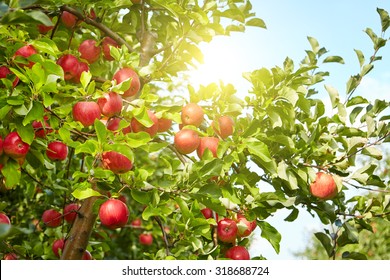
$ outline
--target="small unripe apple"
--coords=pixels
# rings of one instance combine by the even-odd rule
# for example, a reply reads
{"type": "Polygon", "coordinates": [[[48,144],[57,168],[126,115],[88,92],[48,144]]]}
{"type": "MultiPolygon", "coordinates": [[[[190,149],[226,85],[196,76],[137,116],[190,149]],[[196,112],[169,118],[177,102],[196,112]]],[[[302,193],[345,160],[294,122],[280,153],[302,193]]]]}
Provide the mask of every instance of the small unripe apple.
{"type": "Polygon", "coordinates": [[[10,225],[11,223],[9,217],[5,214],[0,212],[0,223],[2,224],[6,224],[10,225]]]}
{"type": "Polygon", "coordinates": [[[333,179],[332,175],[326,173],[320,172],[316,173],[316,177],[315,181],[311,183],[310,187],[310,191],[312,195],[323,200],[332,199],[338,194],[338,189],[334,179],[333,179]]]}
{"type": "Polygon", "coordinates": [[[66,11],[63,11],[61,15],[61,20],[66,27],[71,28],[72,28],[77,24],[78,20],[76,16],[66,11]]]}
{"type": "Polygon", "coordinates": [[[219,240],[223,242],[230,243],[234,243],[236,239],[237,235],[238,229],[236,222],[233,220],[228,218],[224,218],[218,222],[217,229],[217,235],[219,240]]]}
{"type": "Polygon", "coordinates": [[[201,160],[206,149],[210,150],[213,156],[213,157],[217,157],[217,153],[219,141],[219,139],[215,137],[202,137],[201,136],[199,145],[197,149],[197,155],[201,160]]]}
{"type": "Polygon", "coordinates": [[[122,109],[123,105],[123,101],[121,96],[118,94],[114,92],[109,92],[111,93],[105,93],[103,97],[99,98],[97,102],[100,108],[103,115],[109,117],[111,117],[120,113],[122,109]]]}
{"type": "Polygon", "coordinates": [[[118,174],[122,174],[127,172],[131,170],[133,166],[133,165],[130,159],[120,153],[119,153],[115,151],[107,151],[102,153],[102,163],[104,168],[112,171],[113,173],[118,174]]]}
{"type": "Polygon", "coordinates": [[[129,211],[127,205],[120,200],[116,199],[110,198],[101,205],[99,211],[99,217],[102,224],[104,226],[111,229],[114,229],[125,226],[128,221],[129,211]]]}
{"type": "MultiPolygon", "coordinates": [[[[19,56],[23,57],[27,59],[32,55],[37,53],[36,49],[31,45],[25,45],[17,50],[14,55],[14,58],[16,58],[19,56]]],[[[17,64],[21,67],[26,66],[30,68],[34,65],[34,62],[31,61],[30,60],[28,64],[17,64]]]]}
{"type": "Polygon", "coordinates": [[[52,250],[55,255],[55,256],[59,258],[60,256],[60,249],[62,253],[65,245],[65,239],[61,238],[62,239],[55,240],[52,245],[52,250]]]}
{"type": "Polygon", "coordinates": [[[126,67],[128,68],[123,68],[119,70],[114,74],[113,79],[114,80],[115,80],[117,84],[119,84],[128,79],[131,79],[130,88],[123,93],[123,97],[130,97],[135,95],[139,92],[141,85],[141,83],[138,75],[132,68],[126,67]]]}
{"type": "Polygon", "coordinates": [[[62,216],[57,210],[53,209],[49,209],[45,211],[44,212],[42,216],[42,220],[46,225],[48,227],[57,227],[61,225],[62,221],[62,216]]]}
{"type": "Polygon", "coordinates": [[[92,39],[87,39],[82,42],[79,47],[78,50],[80,53],[80,57],[83,59],[87,60],[89,64],[91,64],[98,60],[100,56],[101,50],[100,46],[98,46],[96,41],[92,39]]]}
{"type": "Polygon", "coordinates": [[[192,125],[198,127],[200,126],[203,121],[204,117],[204,113],[202,107],[195,103],[190,103],[188,104],[182,108],[181,117],[182,122],[183,126],[188,125],[192,125]]]}
{"type": "Polygon", "coordinates": [[[82,125],[86,127],[94,124],[95,119],[100,119],[101,115],[101,111],[99,106],[96,102],[90,101],[80,101],[75,104],[72,111],[74,120],[77,121],[81,122],[82,125]]]}
{"type": "Polygon", "coordinates": [[[158,120],[158,132],[163,132],[167,131],[171,128],[172,124],[172,120],[171,119],[161,118],[159,119],[158,120]]]}
{"type": "Polygon", "coordinates": [[[77,216],[77,213],[80,208],[80,205],[76,203],[69,203],[71,204],[67,204],[64,208],[64,219],[69,223],[73,223],[77,216]]]}
{"type": "Polygon", "coordinates": [[[68,154],[68,149],[67,145],[59,141],[55,141],[50,143],[49,142],[46,152],[48,158],[54,161],[62,161],[66,159],[68,154]]]}
{"type": "MultiPolygon", "coordinates": [[[[0,79],[7,78],[7,76],[12,74],[11,70],[6,66],[0,66],[0,79]]],[[[18,85],[19,80],[18,76],[17,78],[16,76],[13,82],[13,87],[16,87],[17,83],[18,85]]]]}
{"type": "Polygon", "coordinates": [[[102,41],[103,56],[106,60],[111,61],[114,59],[111,55],[110,52],[110,47],[114,47],[118,48],[119,46],[119,45],[116,41],[109,37],[104,37],[102,41]]]}
{"type": "Polygon", "coordinates": [[[139,240],[140,244],[148,246],[152,245],[153,242],[153,238],[152,234],[148,233],[143,233],[139,235],[139,240]]]}
{"type": "Polygon", "coordinates": [[[233,260],[250,260],[250,256],[249,253],[245,247],[241,246],[233,246],[226,251],[225,256],[227,258],[229,258],[233,260]]]}
{"type": "Polygon", "coordinates": [[[18,258],[18,256],[14,253],[8,253],[3,256],[3,260],[17,260],[18,258]]]}
{"type": "Polygon", "coordinates": [[[147,127],[140,123],[137,119],[133,118],[131,121],[131,127],[133,132],[137,133],[142,131],[146,132],[152,137],[153,137],[157,134],[158,128],[158,119],[154,113],[152,111],[148,110],[147,113],[150,119],[152,120],[153,124],[149,127],[147,127]]]}
{"type": "Polygon", "coordinates": [[[5,153],[12,158],[16,160],[19,160],[24,159],[29,150],[30,146],[30,145],[24,142],[23,142],[21,138],[17,132],[12,132],[6,136],[3,142],[3,147],[4,153],[5,153]]]}
{"type": "Polygon", "coordinates": [[[184,154],[188,154],[194,152],[198,147],[200,143],[200,138],[197,132],[193,130],[189,129],[183,129],[179,131],[179,132],[175,134],[174,141],[174,145],[177,150],[181,153],[184,154]]]}
{"type": "Polygon", "coordinates": [[[232,119],[228,116],[222,116],[218,118],[217,123],[216,125],[214,122],[212,126],[214,130],[222,139],[225,139],[231,135],[233,134],[234,127],[234,123],[232,119]]]}

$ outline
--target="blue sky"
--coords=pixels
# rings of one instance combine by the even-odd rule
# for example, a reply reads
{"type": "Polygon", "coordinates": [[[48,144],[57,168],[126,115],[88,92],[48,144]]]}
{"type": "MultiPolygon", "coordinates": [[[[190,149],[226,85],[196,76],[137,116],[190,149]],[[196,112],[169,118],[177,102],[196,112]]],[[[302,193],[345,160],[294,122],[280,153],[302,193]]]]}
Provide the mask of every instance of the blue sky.
{"type": "MultiPolygon", "coordinates": [[[[267,26],[267,30],[256,28],[248,28],[245,33],[234,33],[229,37],[220,37],[202,47],[205,54],[205,63],[193,77],[193,83],[207,83],[222,79],[235,85],[240,95],[246,95],[251,85],[242,78],[242,73],[265,67],[269,68],[283,63],[284,59],[288,56],[294,60],[297,66],[305,54],[305,50],[311,48],[306,36],[315,37],[320,44],[328,50],[329,54],[342,56],[346,64],[327,64],[324,69],[331,72],[331,76],[324,83],[338,88],[341,97],[345,96],[345,85],[349,77],[359,72],[359,64],[354,49],[362,50],[367,60],[373,53],[371,41],[363,31],[369,26],[379,35],[381,30],[380,20],[376,8],[382,8],[390,12],[390,1],[370,0],[333,0],[323,1],[301,0],[296,1],[288,0],[274,0],[270,1],[252,0],[253,8],[257,16],[263,19],[267,26]]],[[[262,254],[269,259],[294,259],[292,253],[304,249],[313,229],[322,230],[318,219],[313,219],[309,214],[302,211],[297,221],[290,223],[282,221],[289,213],[283,211],[278,213],[268,221],[282,233],[281,253],[277,255],[268,243],[257,235],[250,249],[252,255],[262,254]]],[[[390,44],[377,54],[383,56],[383,60],[376,63],[374,69],[363,81],[361,86],[356,93],[364,96],[369,99],[376,98],[387,98],[390,94],[390,44]]],[[[322,95],[327,98],[326,90],[322,88],[322,95]]],[[[390,29],[386,35],[390,37],[390,29]]]]}

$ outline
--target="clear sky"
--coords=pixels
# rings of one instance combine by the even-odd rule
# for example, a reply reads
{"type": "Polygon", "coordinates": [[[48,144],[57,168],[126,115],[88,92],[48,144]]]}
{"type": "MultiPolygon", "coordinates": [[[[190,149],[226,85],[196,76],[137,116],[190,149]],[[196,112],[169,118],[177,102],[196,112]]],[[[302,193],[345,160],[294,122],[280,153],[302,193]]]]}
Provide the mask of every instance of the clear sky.
{"type": "MultiPolygon", "coordinates": [[[[305,54],[305,50],[311,48],[306,36],[316,37],[322,47],[326,48],[331,55],[338,55],[344,58],[346,64],[327,64],[325,70],[330,71],[332,75],[324,82],[337,88],[341,96],[345,96],[345,85],[349,77],[359,72],[359,64],[354,49],[362,50],[367,59],[373,54],[373,50],[370,38],[362,31],[368,27],[372,28],[379,35],[381,30],[380,20],[376,8],[382,8],[390,12],[390,0],[330,0],[324,1],[302,0],[252,0],[253,8],[257,16],[263,19],[268,29],[250,28],[244,33],[234,33],[229,37],[218,37],[210,44],[202,46],[205,54],[205,63],[193,77],[193,83],[205,83],[214,82],[220,79],[235,85],[240,95],[246,95],[251,85],[242,78],[242,73],[265,67],[269,68],[283,63],[287,55],[294,60],[297,66],[305,54]]],[[[282,235],[281,252],[277,256],[268,242],[259,237],[258,231],[250,250],[252,255],[262,254],[269,259],[294,259],[293,253],[304,248],[313,229],[322,230],[318,219],[314,219],[302,210],[296,222],[290,223],[282,221],[289,213],[281,211],[267,221],[277,228],[282,235]]],[[[376,98],[388,98],[390,94],[390,44],[377,54],[383,56],[383,60],[376,63],[374,69],[363,81],[357,92],[369,99],[376,98]]],[[[328,96],[324,88],[321,94],[328,96]]],[[[386,35],[390,37],[390,29],[386,35]]]]}

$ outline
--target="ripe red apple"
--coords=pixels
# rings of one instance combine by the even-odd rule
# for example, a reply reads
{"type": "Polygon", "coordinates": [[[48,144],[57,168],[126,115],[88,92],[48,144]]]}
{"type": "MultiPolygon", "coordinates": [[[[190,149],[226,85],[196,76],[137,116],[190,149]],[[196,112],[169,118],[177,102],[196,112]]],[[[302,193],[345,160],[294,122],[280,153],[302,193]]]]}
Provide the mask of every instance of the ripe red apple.
{"type": "Polygon", "coordinates": [[[53,209],[49,209],[45,211],[44,212],[42,216],[42,220],[46,225],[48,227],[57,227],[61,225],[62,221],[62,216],[57,210],[53,209]]]}
{"type": "Polygon", "coordinates": [[[124,92],[123,97],[128,97],[136,95],[139,92],[141,84],[140,81],[138,74],[131,68],[127,67],[128,68],[123,68],[119,70],[114,74],[113,79],[114,80],[115,80],[117,84],[119,84],[126,80],[131,78],[130,88],[124,92]]]}
{"type": "Polygon", "coordinates": [[[204,117],[204,113],[202,107],[195,103],[190,103],[188,104],[182,108],[181,117],[182,123],[184,126],[187,125],[192,125],[198,127],[200,126],[202,122],[204,117]]]}
{"type": "Polygon", "coordinates": [[[110,52],[110,47],[114,47],[119,48],[119,44],[116,41],[109,37],[104,37],[102,41],[103,56],[106,60],[111,61],[114,59],[111,55],[110,52]]]}
{"type": "Polygon", "coordinates": [[[250,256],[249,253],[245,247],[241,246],[233,246],[226,251],[225,256],[227,258],[233,259],[234,260],[250,260],[250,256]]]}
{"type": "Polygon", "coordinates": [[[55,256],[59,258],[60,256],[60,249],[62,253],[63,250],[65,245],[65,241],[62,237],[61,239],[55,240],[52,245],[52,250],[55,255],[55,256]]]}
{"type": "MultiPolygon", "coordinates": [[[[201,212],[206,219],[213,218],[214,218],[213,215],[213,211],[209,208],[205,208],[201,210],[201,212]]],[[[216,221],[218,221],[219,220],[218,215],[216,212],[215,216],[216,214],[216,221]]]]}
{"type": "Polygon", "coordinates": [[[148,246],[152,245],[153,242],[153,238],[152,234],[148,233],[143,233],[139,235],[139,240],[140,244],[148,246]]]}
{"type": "Polygon", "coordinates": [[[114,229],[125,226],[128,221],[129,211],[127,205],[120,200],[116,199],[110,198],[101,205],[99,211],[99,217],[103,226],[112,229],[114,229]]]}
{"type": "Polygon", "coordinates": [[[137,133],[142,131],[146,132],[152,137],[153,137],[157,134],[158,128],[158,119],[154,113],[152,111],[148,110],[147,113],[149,117],[152,121],[153,122],[152,126],[148,127],[146,127],[137,120],[138,119],[133,118],[131,121],[131,127],[133,132],[137,133]]]}
{"type": "Polygon", "coordinates": [[[197,155],[201,160],[206,149],[210,150],[213,156],[216,157],[217,157],[217,152],[219,141],[219,139],[215,137],[202,137],[201,136],[199,145],[197,149],[197,155]]]}
{"type": "Polygon", "coordinates": [[[90,101],[80,101],[75,104],[72,111],[74,120],[77,121],[81,122],[82,125],[86,127],[94,124],[95,119],[100,119],[101,115],[101,111],[99,106],[96,102],[90,101]]]}
{"type": "Polygon", "coordinates": [[[30,145],[24,142],[23,142],[21,138],[17,132],[12,132],[6,136],[3,142],[3,147],[4,153],[5,153],[12,158],[16,160],[20,160],[24,159],[29,150],[30,146],[30,145]]]}
{"type": "Polygon", "coordinates": [[[183,129],[179,131],[179,132],[175,134],[174,139],[174,145],[177,150],[181,153],[183,154],[187,154],[191,153],[197,149],[200,143],[200,138],[197,132],[193,130],[189,129],[183,129]]]}
{"type": "Polygon", "coordinates": [[[71,204],[67,204],[64,208],[64,212],[63,210],[64,215],[64,219],[69,223],[73,223],[77,216],[77,213],[80,208],[80,205],[76,203],[69,203],[71,204]]]}
{"type": "Polygon", "coordinates": [[[76,16],[66,11],[63,11],[61,15],[61,20],[66,27],[71,28],[72,28],[77,24],[78,20],[76,16]]]}
{"type": "Polygon", "coordinates": [[[47,121],[48,119],[45,115],[44,120],[43,124],[41,121],[33,121],[32,125],[34,129],[35,133],[35,137],[42,138],[46,138],[46,135],[52,132],[53,132],[53,130],[50,126],[48,122],[47,121]]]}
{"type": "Polygon", "coordinates": [[[54,161],[62,161],[66,159],[68,154],[68,149],[67,145],[59,141],[55,141],[50,143],[49,142],[46,152],[48,158],[54,161]]]}
{"type": "Polygon", "coordinates": [[[87,39],[82,42],[79,47],[78,50],[80,53],[80,57],[83,59],[87,60],[89,64],[91,64],[98,60],[100,56],[101,51],[101,47],[97,45],[97,43],[95,40],[91,39],[87,39]]]}
{"type": "Polygon", "coordinates": [[[250,221],[247,220],[245,216],[246,215],[244,215],[240,213],[238,213],[237,216],[237,221],[239,222],[241,220],[245,220],[249,222],[250,226],[248,227],[250,230],[250,232],[252,232],[256,229],[257,225],[256,220],[250,221]]]}
{"type": "MultiPolygon", "coordinates": [[[[31,45],[25,45],[17,50],[14,55],[14,59],[18,57],[18,56],[23,57],[27,59],[32,55],[37,53],[36,49],[31,45]]],[[[34,62],[30,61],[29,62],[28,64],[19,63],[18,65],[21,67],[26,66],[30,68],[34,65],[34,62]]]]}
{"type": "Polygon", "coordinates": [[[18,256],[14,253],[8,253],[3,256],[3,260],[17,260],[18,258],[18,256]]]}
{"type": "Polygon", "coordinates": [[[11,223],[9,217],[5,214],[0,212],[0,223],[4,224],[8,224],[9,226],[11,223]]]}
{"type": "MultiPolygon", "coordinates": [[[[6,66],[0,66],[0,79],[7,78],[7,76],[13,74],[10,69],[6,66]]],[[[18,76],[17,78],[16,76],[13,82],[13,87],[14,87],[18,84],[19,80],[18,76]]]]}
{"type": "Polygon", "coordinates": [[[120,174],[125,173],[131,170],[133,165],[130,159],[120,153],[119,153],[115,151],[106,151],[108,152],[103,152],[102,157],[102,163],[104,168],[110,170],[116,174],[120,174]]]}
{"type": "Polygon", "coordinates": [[[158,132],[163,132],[167,131],[171,128],[172,124],[172,120],[171,119],[161,118],[159,119],[158,120],[158,132]]]}
{"type": "Polygon", "coordinates": [[[101,110],[102,114],[108,117],[111,117],[120,113],[122,109],[123,105],[123,101],[121,96],[118,94],[114,92],[109,92],[111,93],[105,93],[103,97],[99,98],[97,102],[101,110]]]}
{"type": "Polygon", "coordinates": [[[315,181],[311,183],[310,187],[310,191],[312,195],[323,200],[332,199],[338,194],[338,189],[336,184],[332,176],[332,175],[326,173],[320,172],[316,173],[316,177],[315,181]]]}
{"type": "Polygon", "coordinates": [[[234,243],[236,239],[238,230],[236,223],[234,220],[228,218],[224,218],[218,222],[217,229],[217,235],[219,240],[223,242],[230,243],[234,243]]]}
{"type": "Polygon", "coordinates": [[[49,26],[42,24],[38,24],[37,26],[39,33],[44,34],[48,33],[48,32],[54,28],[54,25],[49,25],[49,26]]]}
{"type": "Polygon", "coordinates": [[[142,220],[139,218],[135,218],[137,219],[134,219],[131,223],[132,226],[136,227],[140,227],[142,224],[142,220]]]}
{"type": "Polygon", "coordinates": [[[85,250],[82,257],[82,260],[92,260],[92,256],[90,252],[87,250],[85,250]]]}
{"type": "Polygon", "coordinates": [[[236,223],[238,228],[237,236],[242,237],[246,237],[250,235],[252,231],[252,226],[251,222],[248,221],[245,217],[242,217],[238,218],[236,223]]]}
{"type": "Polygon", "coordinates": [[[77,75],[79,71],[79,63],[78,59],[74,56],[70,54],[67,54],[62,56],[57,60],[57,64],[61,66],[64,72],[64,79],[67,80],[73,80],[77,75]]]}
{"type": "Polygon", "coordinates": [[[72,81],[75,83],[80,83],[81,76],[83,72],[89,72],[89,67],[87,63],[83,62],[79,62],[78,65],[77,71],[75,76],[72,81]]]}
{"type": "MultiPolygon", "coordinates": [[[[109,119],[106,125],[108,130],[113,131],[117,131],[119,129],[119,125],[121,120],[122,119],[118,117],[114,117],[109,119]]],[[[126,134],[131,132],[131,125],[127,126],[129,127],[124,127],[122,130],[123,134],[126,134]]]]}
{"type": "Polygon", "coordinates": [[[222,139],[226,139],[228,137],[233,134],[234,124],[233,119],[228,116],[220,116],[217,121],[218,125],[217,126],[214,122],[212,126],[214,130],[222,139]]]}

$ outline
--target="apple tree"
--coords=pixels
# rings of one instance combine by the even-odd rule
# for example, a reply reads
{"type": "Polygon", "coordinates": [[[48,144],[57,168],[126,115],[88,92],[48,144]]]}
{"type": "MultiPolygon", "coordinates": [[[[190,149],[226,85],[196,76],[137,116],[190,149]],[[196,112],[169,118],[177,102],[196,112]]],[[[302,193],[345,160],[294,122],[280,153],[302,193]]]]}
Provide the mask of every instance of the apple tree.
{"type": "Polygon", "coordinates": [[[251,236],[258,232],[279,252],[282,235],[266,219],[282,208],[292,211],[285,220],[293,223],[303,208],[319,218],[325,225],[334,224],[340,228],[336,233],[325,231],[316,234],[330,257],[335,256],[335,250],[359,241],[357,233],[363,229],[372,230],[371,218],[389,219],[389,195],[368,200],[363,196],[347,197],[344,191],[351,188],[381,189],[387,192],[387,182],[376,175],[376,161],[382,157],[378,146],[387,141],[389,134],[387,108],[388,102],[384,100],[369,101],[354,92],[380,58],[379,52],[386,44],[385,32],[390,24],[388,12],[378,9],[381,25],[380,36],[368,27],[366,31],[373,44],[373,53],[368,56],[356,49],[360,66],[359,73],[350,77],[344,98],[325,81],[329,73],[321,69],[324,63],[343,63],[342,57],[329,54],[314,38],[308,37],[310,48],[299,64],[287,57],[281,66],[259,69],[243,75],[254,86],[244,99],[238,97],[233,84],[213,83],[195,88],[186,77],[186,72],[203,60],[198,44],[211,41],[215,36],[245,31],[247,27],[265,28],[265,23],[254,14],[249,0],[181,0],[99,1],[11,0],[0,4],[0,128],[1,197],[0,202],[0,249],[3,258],[38,259],[260,259],[268,256],[250,256],[247,249],[251,236]],[[331,108],[318,96],[324,91],[329,93],[331,108]],[[359,160],[361,154],[373,160],[362,166],[359,160]],[[273,191],[262,191],[265,184],[273,191]]]}

